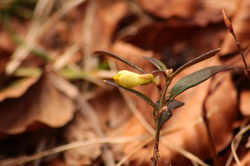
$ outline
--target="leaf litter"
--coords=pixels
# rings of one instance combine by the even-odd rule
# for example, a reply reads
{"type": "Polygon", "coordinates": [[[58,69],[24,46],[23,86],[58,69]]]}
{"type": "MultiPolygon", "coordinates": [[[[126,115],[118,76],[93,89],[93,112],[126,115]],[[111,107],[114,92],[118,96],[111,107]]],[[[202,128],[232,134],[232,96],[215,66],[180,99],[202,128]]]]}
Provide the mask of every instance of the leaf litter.
{"type": "MultiPolygon", "coordinates": [[[[193,72],[205,67],[224,64],[232,66],[242,66],[242,61],[238,57],[235,43],[223,23],[223,16],[221,12],[222,7],[232,19],[232,23],[242,45],[246,50],[249,37],[248,27],[249,7],[248,1],[230,1],[224,0],[219,3],[200,1],[184,0],[185,6],[178,1],[168,1],[166,6],[165,1],[136,1],[130,2],[112,1],[95,1],[92,9],[89,1],[75,0],[65,5],[60,1],[51,2],[54,7],[36,36],[28,41],[34,41],[33,45],[23,46],[29,48],[42,48],[52,59],[56,56],[53,63],[49,62],[37,63],[29,52],[18,54],[23,55],[17,65],[17,69],[24,67],[39,67],[43,73],[41,77],[35,77],[20,75],[15,75],[14,68],[10,68],[13,75],[6,76],[6,61],[0,62],[1,87],[0,96],[1,132],[5,135],[1,140],[9,139],[10,133],[12,137],[29,132],[37,133],[46,126],[53,128],[61,128],[62,141],[57,144],[73,143],[77,141],[88,141],[106,138],[110,140],[121,137],[130,137],[148,135],[143,141],[135,139],[129,142],[116,144],[98,143],[64,152],[58,159],[40,159],[48,165],[63,158],[63,164],[94,164],[99,165],[103,163],[110,165],[123,162],[127,165],[149,165],[152,151],[152,145],[149,140],[153,127],[152,111],[146,103],[133,94],[127,94],[126,98],[115,89],[107,85],[100,87],[91,83],[83,77],[69,80],[78,93],[53,82],[54,75],[65,81],[69,81],[62,75],[58,76],[58,70],[53,69],[53,64],[57,64],[57,68],[75,67],[94,73],[100,62],[107,59],[93,57],[93,51],[104,50],[110,51],[129,60],[146,71],[151,71],[155,69],[153,65],[141,58],[144,57],[160,59],[170,68],[175,68],[209,50],[221,47],[220,53],[222,60],[216,57],[196,65],[181,72],[177,77],[181,78],[193,72]],[[82,107],[87,110],[92,109],[91,113],[82,114],[79,110],[79,103],[85,103],[91,107],[82,107]],[[78,50],[68,54],[66,50],[72,49],[72,44],[76,44],[78,50]],[[75,94],[82,93],[77,105],[75,94]],[[59,61],[61,53],[65,51],[64,60],[59,61]],[[44,124],[37,128],[37,122],[44,124]],[[83,97],[91,94],[91,99],[83,97]],[[20,86],[7,86],[16,83],[20,86]],[[226,56],[232,54],[233,58],[226,56]],[[30,127],[35,130],[29,131],[30,127]]],[[[233,71],[229,73],[222,73],[196,87],[190,89],[175,98],[184,102],[184,106],[173,111],[172,117],[163,127],[162,144],[160,148],[161,154],[161,165],[195,163],[211,165],[211,156],[208,152],[210,148],[201,115],[202,111],[202,105],[210,84],[215,86],[218,82],[222,82],[209,98],[206,104],[212,134],[217,152],[221,158],[227,155],[218,152],[227,151],[238,128],[236,124],[244,120],[249,114],[249,87],[240,88],[247,83],[246,79],[242,79],[243,72],[233,71]]],[[[13,46],[4,28],[0,30],[6,40],[0,40],[0,54],[5,53],[6,59],[13,61],[17,60],[11,54],[21,49],[21,45],[13,46]]],[[[150,85],[134,88],[145,94],[155,101],[158,95],[156,89],[150,85]]],[[[15,18],[15,27],[19,35],[23,37],[23,32],[18,31],[18,26],[31,34],[28,24],[32,25],[32,20],[21,21],[15,18]]],[[[119,69],[131,69],[130,67],[108,58],[111,70],[115,63],[119,69]]],[[[248,153],[242,153],[239,159],[246,163],[248,153]]],[[[244,151],[244,146],[239,146],[238,152],[244,151]]],[[[249,65],[249,52],[246,51],[247,61],[249,65]]],[[[220,159],[222,165],[226,162],[220,159]]],[[[174,79],[172,85],[178,81],[174,79]]],[[[243,138],[248,137],[243,133],[243,138]]],[[[22,147],[16,147],[17,151],[22,147]]],[[[11,158],[9,156],[0,159],[11,158]]]]}

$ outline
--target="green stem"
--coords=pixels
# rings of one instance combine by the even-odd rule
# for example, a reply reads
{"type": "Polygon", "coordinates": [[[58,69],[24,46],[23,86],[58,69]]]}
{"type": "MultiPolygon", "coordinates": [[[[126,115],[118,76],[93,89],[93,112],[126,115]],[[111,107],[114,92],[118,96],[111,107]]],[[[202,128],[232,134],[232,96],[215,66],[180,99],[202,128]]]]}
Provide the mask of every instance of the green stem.
{"type": "Polygon", "coordinates": [[[156,127],[155,132],[155,136],[154,147],[154,151],[152,159],[152,164],[153,166],[157,166],[158,164],[159,158],[160,160],[159,147],[160,131],[160,119],[161,119],[159,115],[159,111],[158,113],[158,117],[156,114],[155,123],[156,127]]]}
{"type": "Polygon", "coordinates": [[[157,166],[160,159],[159,149],[160,133],[161,125],[160,127],[162,113],[162,109],[166,103],[166,94],[168,87],[171,82],[172,81],[167,79],[169,78],[166,78],[166,84],[163,89],[161,93],[160,100],[158,107],[159,108],[154,110],[155,127],[155,133],[154,150],[152,160],[152,164],[153,166],[157,166]]]}

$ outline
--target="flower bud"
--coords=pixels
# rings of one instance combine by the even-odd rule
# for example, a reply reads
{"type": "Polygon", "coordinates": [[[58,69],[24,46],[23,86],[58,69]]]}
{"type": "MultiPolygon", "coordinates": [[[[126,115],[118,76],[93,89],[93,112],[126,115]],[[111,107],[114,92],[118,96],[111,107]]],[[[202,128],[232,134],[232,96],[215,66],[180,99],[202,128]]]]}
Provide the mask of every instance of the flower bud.
{"type": "Polygon", "coordinates": [[[114,79],[116,84],[120,85],[127,88],[131,88],[142,85],[145,85],[153,82],[154,77],[153,74],[140,74],[142,75],[126,70],[121,70],[123,71],[119,71],[117,75],[112,78],[114,79]]]}

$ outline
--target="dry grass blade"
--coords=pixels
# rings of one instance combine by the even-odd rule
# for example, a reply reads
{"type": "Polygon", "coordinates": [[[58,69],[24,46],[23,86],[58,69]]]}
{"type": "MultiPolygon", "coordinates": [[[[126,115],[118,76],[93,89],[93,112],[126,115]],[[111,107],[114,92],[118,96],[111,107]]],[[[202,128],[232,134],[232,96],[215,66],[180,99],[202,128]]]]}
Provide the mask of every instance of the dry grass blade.
{"type": "Polygon", "coordinates": [[[22,45],[17,48],[13,54],[9,63],[7,64],[6,69],[6,73],[9,75],[13,74],[13,73],[18,67],[21,64],[22,60],[26,58],[28,54],[32,51],[36,44],[37,40],[38,40],[43,21],[47,18],[52,8],[54,1],[55,0],[39,0],[37,3],[34,13],[34,16],[32,21],[31,26],[29,30],[27,35],[26,35],[24,43],[26,43],[26,45],[22,46],[22,45]]]}
{"type": "Polygon", "coordinates": [[[44,33],[45,32],[55,24],[57,20],[58,20],[70,10],[85,1],[86,0],[76,0],[68,1],[56,12],[49,18],[48,17],[49,14],[52,8],[54,1],[55,0],[41,0],[37,2],[37,5],[34,14],[34,18],[30,29],[25,39],[24,43],[26,44],[23,48],[23,45],[16,49],[12,56],[11,61],[7,64],[6,69],[6,73],[10,75],[16,70],[21,63],[24,58],[32,51],[35,46],[37,41],[44,33]]]}
{"type": "Polygon", "coordinates": [[[75,44],[67,48],[67,50],[56,60],[55,61],[53,65],[54,66],[52,66],[55,71],[59,70],[69,63],[69,62],[72,57],[80,48],[81,47],[77,44],[75,44]]]}
{"type": "Polygon", "coordinates": [[[176,151],[184,156],[190,160],[195,162],[201,165],[205,166],[209,166],[209,165],[203,162],[203,161],[193,154],[178,146],[174,145],[175,144],[168,142],[170,141],[161,140],[161,142],[162,142],[168,147],[175,151],[176,151]]]}
{"type": "Polygon", "coordinates": [[[50,18],[45,21],[41,29],[40,35],[44,35],[42,34],[47,31],[63,16],[72,9],[77,6],[86,1],[87,0],[73,0],[69,1],[64,1],[66,2],[62,4],[64,5],[56,11],[51,17],[50,15],[50,18]]]}
{"type": "Polygon", "coordinates": [[[3,166],[11,166],[21,164],[38,159],[44,157],[54,154],[62,152],[76,148],[93,145],[96,144],[103,144],[107,143],[114,144],[121,144],[130,142],[138,140],[144,140],[148,138],[147,136],[138,136],[136,137],[130,137],[112,138],[106,138],[94,139],[86,141],[79,141],[71,143],[47,150],[41,152],[30,156],[19,157],[11,159],[4,160],[0,161],[0,165],[3,166]]]}
{"type": "Polygon", "coordinates": [[[150,143],[152,140],[153,142],[154,137],[152,136],[150,136],[152,137],[147,139],[135,148],[132,150],[134,151],[132,151],[126,156],[119,161],[115,166],[120,166],[125,163],[128,159],[136,153],[146,145],[150,143]]]}
{"type": "MultiPolygon", "coordinates": [[[[229,156],[225,165],[226,166],[230,166],[232,162],[233,158],[233,156],[232,151],[229,156]]],[[[235,142],[234,150],[235,149],[236,151],[238,147],[242,138],[242,134],[241,136],[239,136],[235,142]]],[[[249,121],[249,118],[245,120],[241,126],[241,130],[242,129],[246,126],[249,121]]]]}
{"type": "Polygon", "coordinates": [[[95,17],[95,12],[97,9],[97,4],[96,0],[92,0],[87,3],[88,5],[86,11],[86,15],[83,22],[84,22],[83,29],[83,41],[84,39],[83,46],[83,51],[84,57],[82,60],[82,66],[85,71],[90,71],[94,66],[93,67],[94,61],[95,56],[91,56],[92,54],[92,49],[91,49],[94,42],[94,40],[92,36],[94,35],[93,32],[94,23],[95,17]]]}
{"type": "Polygon", "coordinates": [[[120,90],[120,92],[122,95],[125,101],[130,109],[134,115],[138,120],[144,127],[149,133],[153,135],[154,134],[154,130],[153,128],[146,120],[138,110],[132,100],[129,96],[128,94],[123,91],[120,90]]]}
{"type": "Polygon", "coordinates": [[[233,139],[232,144],[231,142],[231,147],[232,153],[236,162],[238,166],[243,166],[241,163],[239,158],[236,152],[235,144],[236,140],[240,138],[243,134],[250,130],[250,125],[245,126],[247,127],[242,128],[239,132],[233,139]]]}

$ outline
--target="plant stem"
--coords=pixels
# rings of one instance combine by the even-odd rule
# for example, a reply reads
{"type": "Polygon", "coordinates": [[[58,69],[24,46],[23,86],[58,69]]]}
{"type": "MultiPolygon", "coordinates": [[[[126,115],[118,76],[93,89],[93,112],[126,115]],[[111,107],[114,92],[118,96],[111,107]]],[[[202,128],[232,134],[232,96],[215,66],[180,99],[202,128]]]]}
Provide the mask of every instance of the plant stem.
{"type": "MultiPolygon", "coordinates": [[[[159,147],[160,131],[160,119],[159,115],[157,117],[156,115],[155,122],[155,137],[154,146],[154,150],[152,160],[152,164],[153,166],[157,166],[158,164],[159,158],[160,160],[159,147]]],[[[159,112],[157,113],[159,114],[159,112]]]]}
{"type": "Polygon", "coordinates": [[[240,53],[243,63],[245,67],[245,71],[247,76],[250,77],[250,69],[247,63],[245,58],[243,48],[242,50],[241,45],[239,41],[239,40],[234,31],[234,29],[231,22],[226,14],[224,10],[222,10],[224,18],[224,21],[226,25],[228,30],[232,35],[235,41],[239,51],[240,51],[240,53]]]}
{"type": "Polygon", "coordinates": [[[166,79],[166,84],[163,89],[161,93],[160,91],[160,101],[157,109],[154,110],[155,127],[155,133],[154,150],[152,160],[152,164],[153,166],[157,166],[160,159],[159,149],[160,133],[161,126],[160,126],[162,115],[162,109],[166,103],[166,99],[165,96],[169,85],[171,81],[170,79],[169,81],[167,77],[166,79]]]}

